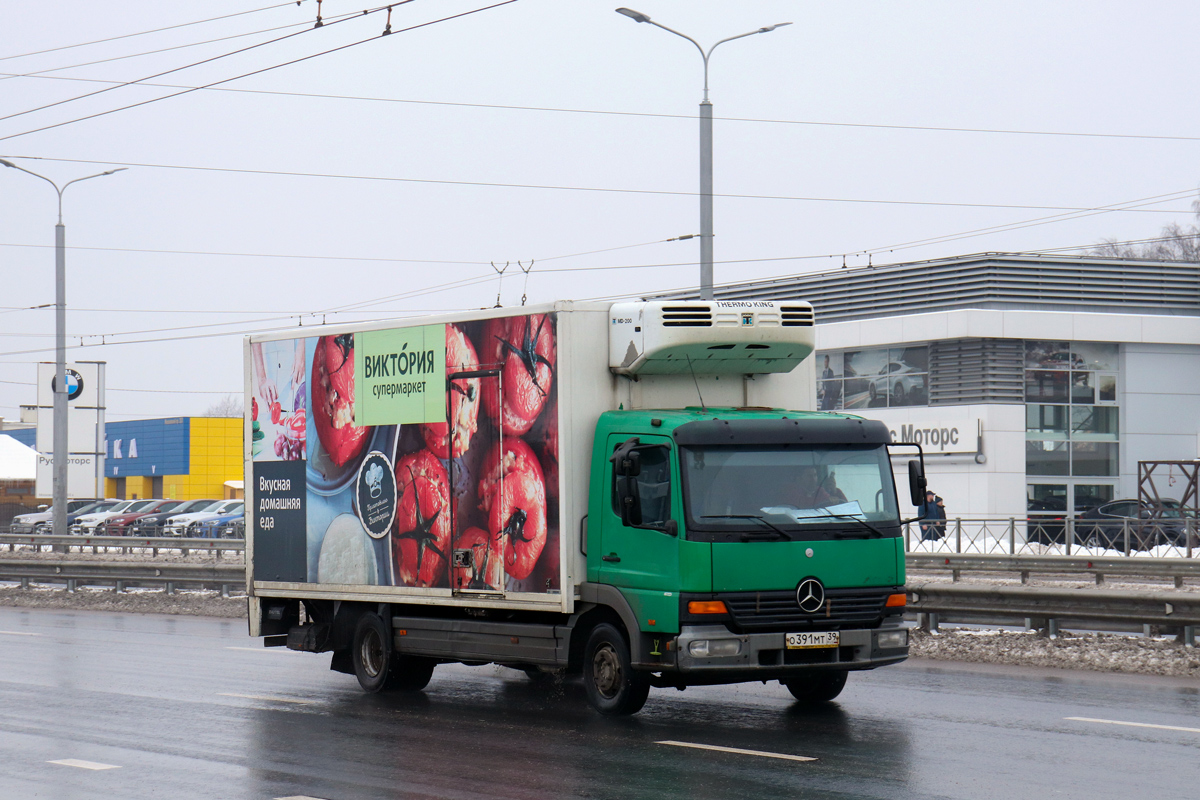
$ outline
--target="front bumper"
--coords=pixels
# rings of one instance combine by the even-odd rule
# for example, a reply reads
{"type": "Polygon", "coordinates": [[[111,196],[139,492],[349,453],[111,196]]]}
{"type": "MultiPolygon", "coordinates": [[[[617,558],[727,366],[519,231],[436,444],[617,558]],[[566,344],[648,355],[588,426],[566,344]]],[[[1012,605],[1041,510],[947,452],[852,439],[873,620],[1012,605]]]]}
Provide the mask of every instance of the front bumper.
{"type": "Polygon", "coordinates": [[[813,671],[842,671],[870,669],[903,661],[908,655],[907,634],[897,619],[896,624],[873,629],[857,629],[841,630],[838,647],[788,650],[785,645],[785,634],[780,632],[764,633],[732,634],[725,625],[685,626],[670,647],[675,653],[674,677],[689,685],[786,678],[813,671]],[[711,657],[692,656],[692,642],[728,642],[735,639],[740,645],[736,654],[711,657]],[[893,640],[903,638],[903,646],[879,646],[880,634],[893,640]]]}

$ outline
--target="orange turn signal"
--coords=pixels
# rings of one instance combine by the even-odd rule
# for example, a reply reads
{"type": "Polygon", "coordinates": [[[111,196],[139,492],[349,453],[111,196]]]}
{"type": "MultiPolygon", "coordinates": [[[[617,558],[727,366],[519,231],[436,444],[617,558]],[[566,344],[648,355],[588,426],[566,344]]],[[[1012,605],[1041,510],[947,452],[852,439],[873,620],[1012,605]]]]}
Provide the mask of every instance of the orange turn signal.
{"type": "Polygon", "coordinates": [[[906,594],[902,593],[898,593],[889,595],[886,602],[886,607],[906,607],[906,594]]]}
{"type": "Polygon", "coordinates": [[[719,600],[715,601],[690,601],[688,604],[688,614],[727,614],[728,612],[724,602],[719,600]]]}

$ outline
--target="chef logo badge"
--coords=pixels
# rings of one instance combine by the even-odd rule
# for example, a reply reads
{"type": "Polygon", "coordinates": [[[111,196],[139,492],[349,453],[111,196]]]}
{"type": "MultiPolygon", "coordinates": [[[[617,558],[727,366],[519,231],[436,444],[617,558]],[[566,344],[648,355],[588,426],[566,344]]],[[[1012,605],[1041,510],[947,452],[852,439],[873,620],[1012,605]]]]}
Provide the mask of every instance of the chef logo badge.
{"type": "Polygon", "coordinates": [[[394,471],[391,463],[387,456],[378,451],[370,451],[364,459],[359,469],[355,483],[355,511],[366,532],[373,538],[384,538],[388,533],[394,520],[397,506],[397,495],[394,471]]]}

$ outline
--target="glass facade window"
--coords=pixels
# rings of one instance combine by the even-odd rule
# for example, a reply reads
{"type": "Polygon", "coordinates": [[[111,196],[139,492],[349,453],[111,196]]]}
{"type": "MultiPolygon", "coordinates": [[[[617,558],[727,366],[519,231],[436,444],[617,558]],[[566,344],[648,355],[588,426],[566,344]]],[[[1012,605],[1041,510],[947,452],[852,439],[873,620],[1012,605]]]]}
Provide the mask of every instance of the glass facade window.
{"type": "Polygon", "coordinates": [[[900,348],[880,348],[818,353],[818,407],[823,410],[923,406],[928,404],[928,346],[922,345],[900,348]]]}
{"type": "Polygon", "coordinates": [[[1026,405],[1027,426],[1027,432],[1039,434],[1039,438],[1067,438],[1068,431],[1070,407],[1065,405],[1051,405],[1030,404],[1026,405]]]}
{"type": "Polygon", "coordinates": [[[1117,476],[1119,466],[1117,460],[1118,443],[1114,442],[1094,442],[1090,441],[1080,442],[1076,441],[1071,443],[1072,474],[1079,476],[1117,476]]]}
{"type": "MultiPolygon", "coordinates": [[[[1025,341],[1025,386],[1027,430],[1026,473],[1030,476],[1116,477],[1119,473],[1119,409],[1116,405],[1119,345],[1108,343],[1025,341]]],[[[1079,484],[1095,488],[1098,484],[1079,484]]]]}
{"type": "Polygon", "coordinates": [[[1118,437],[1118,408],[1111,406],[1072,406],[1071,411],[1071,438],[1092,440],[1117,441],[1118,437]]]}
{"type": "Polygon", "coordinates": [[[1026,473],[1030,476],[1065,476],[1070,475],[1070,456],[1069,443],[1061,440],[1026,440],[1026,473]]]}

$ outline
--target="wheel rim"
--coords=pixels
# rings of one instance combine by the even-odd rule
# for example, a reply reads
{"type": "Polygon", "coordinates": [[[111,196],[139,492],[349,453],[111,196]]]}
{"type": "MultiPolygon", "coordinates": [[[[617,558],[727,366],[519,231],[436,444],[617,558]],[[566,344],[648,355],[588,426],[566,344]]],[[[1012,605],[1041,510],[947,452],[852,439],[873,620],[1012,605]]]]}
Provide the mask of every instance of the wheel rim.
{"type": "Polygon", "coordinates": [[[371,678],[377,677],[383,671],[385,654],[383,644],[376,630],[368,630],[364,636],[360,648],[360,658],[364,672],[371,678]]]}
{"type": "Polygon", "coordinates": [[[614,698],[619,690],[622,672],[620,663],[614,648],[611,644],[605,643],[596,650],[593,659],[593,680],[599,694],[606,699],[614,698]]]}

